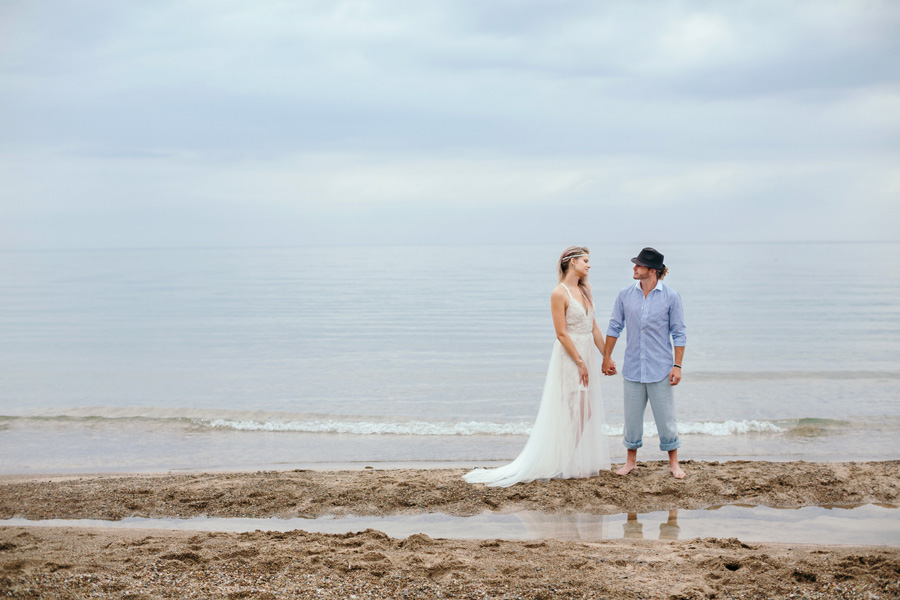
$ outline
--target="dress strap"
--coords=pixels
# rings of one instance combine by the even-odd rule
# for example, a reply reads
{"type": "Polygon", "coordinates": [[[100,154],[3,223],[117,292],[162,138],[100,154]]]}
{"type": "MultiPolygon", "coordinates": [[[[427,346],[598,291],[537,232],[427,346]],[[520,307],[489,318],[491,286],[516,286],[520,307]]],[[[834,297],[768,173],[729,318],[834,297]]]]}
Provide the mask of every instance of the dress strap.
{"type": "Polygon", "coordinates": [[[568,294],[570,299],[574,299],[572,294],[568,287],[564,283],[560,283],[561,286],[566,290],[568,294]]]}

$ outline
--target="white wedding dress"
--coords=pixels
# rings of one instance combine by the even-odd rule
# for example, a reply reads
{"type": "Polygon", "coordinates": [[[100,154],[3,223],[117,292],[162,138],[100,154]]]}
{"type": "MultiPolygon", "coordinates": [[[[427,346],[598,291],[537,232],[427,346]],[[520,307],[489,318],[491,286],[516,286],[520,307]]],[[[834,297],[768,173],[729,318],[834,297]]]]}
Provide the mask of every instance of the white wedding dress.
{"type": "Polygon", "coordinates": [[[553,348],[540,405],[530,437],[518,457],[510,464],[492,469],[476,469],[464,475],[466,482],[506,487],[516,483],[555,478],[565,479],[590,477],[610,468],[610,455],[608,438],[604,432],[605,418],[600,387],[599,356],[595,350],[592,335],[594,319],[593,309],[588,310],[577,302],[564,284],[570,299],[566,315],[567,332],[573,341],[588,370],[588,386],[580,385],[577,365],[557,340],[553,348]]]}

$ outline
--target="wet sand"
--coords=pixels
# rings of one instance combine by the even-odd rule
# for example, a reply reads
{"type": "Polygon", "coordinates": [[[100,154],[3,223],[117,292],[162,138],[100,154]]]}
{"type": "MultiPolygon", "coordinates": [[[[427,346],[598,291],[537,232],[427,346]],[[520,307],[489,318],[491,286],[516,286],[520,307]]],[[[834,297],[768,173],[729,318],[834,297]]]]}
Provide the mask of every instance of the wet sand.
{"type": "MultiPolygon", "coordinates": [[[[401,541],[372,530],[356,534],[332,535],[299,532],[207,533],[172,531],[0,527],[0,596],[53,598],[91,597],[112,598],[352,598],[595,598],[804,598],[900,598],[900,548],[819,545],[747,544],[736,539],[567,541],[435,540],[419,534],[401,541]]],[[[900,462],[838,463],[683,462],[688,478],[674,481],[661,462],[643,463],[626,479],[607,472],[593,479],[537,482],[500,489],[468,485],[460,479],[463,469],[314,471],[37,478],[9,476],[0,480],[0,518],[55,518],[192,517],[299,517],[441,513],[463,516],[487,511],[610,514],[741,504],[786,507],[900,503],[900,462]]]]}

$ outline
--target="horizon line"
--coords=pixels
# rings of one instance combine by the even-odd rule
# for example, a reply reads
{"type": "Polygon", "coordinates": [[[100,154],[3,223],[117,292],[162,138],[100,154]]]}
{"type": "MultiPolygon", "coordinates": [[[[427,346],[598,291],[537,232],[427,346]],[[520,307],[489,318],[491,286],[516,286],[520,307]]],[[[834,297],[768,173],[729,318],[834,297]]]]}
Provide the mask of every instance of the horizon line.
{"type": "MultiPolygon", "coordinates": [[[[320,244],[214,245],[130,246],[66,247],[0,248],[0,253],[83,252],[126,251],[197,250],[254,250],[275,249],[326,248],[345,247],[356,248],[425,247],[469,246],[476,247],[517,246],[555,246],[566,242],[551,242],[518,242],[422,243],[346,243],[320,244]]],[[[653,241],[654,244],[689,245],[726,245],[805,244],[893,244],[900,243],[900,239],[896,240],[885,239],[881,240],[775,240],[755,241],[751,240],[731,241],[653,241]]],[[[589,243],[594,246],[644,245],[646,241],[630,241],[589,243]]]]}

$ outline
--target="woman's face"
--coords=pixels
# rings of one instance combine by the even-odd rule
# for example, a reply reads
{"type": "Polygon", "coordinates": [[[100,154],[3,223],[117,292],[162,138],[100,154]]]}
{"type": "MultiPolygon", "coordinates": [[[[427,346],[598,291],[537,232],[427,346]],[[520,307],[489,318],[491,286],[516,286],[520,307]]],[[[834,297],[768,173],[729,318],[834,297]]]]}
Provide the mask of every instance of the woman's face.
{"type": "Polygon", "coordinates": [[[581,277],[587,277],[590,267],[590,258],[588,254],[584,256],[575,258],[571,260],[570,267],[581,277]]]}

